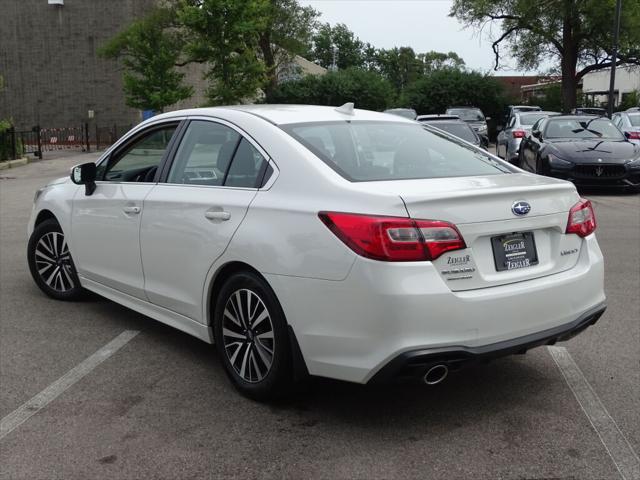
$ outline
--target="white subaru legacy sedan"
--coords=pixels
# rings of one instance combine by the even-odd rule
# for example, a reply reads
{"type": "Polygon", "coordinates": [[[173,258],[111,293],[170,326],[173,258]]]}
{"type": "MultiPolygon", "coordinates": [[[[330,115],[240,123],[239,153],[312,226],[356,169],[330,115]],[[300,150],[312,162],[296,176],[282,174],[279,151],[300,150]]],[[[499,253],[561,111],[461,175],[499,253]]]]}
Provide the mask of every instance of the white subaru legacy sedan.
{"type": "Polygon", "coordinates": [[[453,136],[402,117],[356,109],[350,104],[340,107],[258,105],[185,110],[160,115],[138,125],[102,155],[99,161],[73,167],[70,178],[57,179],[37,192],[29,227],[28,261],[34,280],[49,297],[69,301],[89,290],[213,344],[214,340],[222,362],[233,384],[243,393],[258,400],[281,394],[297,379],[309,374],[362,383],[414,378],[435,385],[460,367],[567,339],[596,322],[605,309],[602,255],[595,236],[596,222],[591,202],[580,198],[572,183],[527,173],[453,136]]]}

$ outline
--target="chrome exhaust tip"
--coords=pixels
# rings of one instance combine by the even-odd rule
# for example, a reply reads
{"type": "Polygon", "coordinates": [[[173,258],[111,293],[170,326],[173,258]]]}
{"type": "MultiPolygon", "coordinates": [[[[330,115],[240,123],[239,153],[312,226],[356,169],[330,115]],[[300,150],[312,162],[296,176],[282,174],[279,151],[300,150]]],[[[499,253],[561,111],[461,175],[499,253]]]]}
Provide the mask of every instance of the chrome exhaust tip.
{"type": "Polygon", "coordinates": [[[426,373],[423,378],[424,383],[427,385],[436,385],[440,383],[445,380],[448,375],[449,369],[445,364],[439,364],[430,368],[426,373]]]}

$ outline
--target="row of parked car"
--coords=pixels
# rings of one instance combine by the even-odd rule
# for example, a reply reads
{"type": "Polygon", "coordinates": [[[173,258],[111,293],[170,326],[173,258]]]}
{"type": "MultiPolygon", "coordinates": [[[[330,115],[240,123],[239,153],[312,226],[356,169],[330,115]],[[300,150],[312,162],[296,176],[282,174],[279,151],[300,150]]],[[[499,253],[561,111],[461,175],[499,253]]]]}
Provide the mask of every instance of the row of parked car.
{"type": "MultiPolygon", "coordinates": [[[[640,190],[640,108],[636,107],[613,115],[612,119],[607,118],[604,109],[594,108],[578,108],[573,110],[571,115],[563,115],[558,112],[544,111],[538,106],[514,106],[507,107],[504,119],[504,126],[499,126],[496,147],[496,152],[498,156],[519,167],[535,173],[565,179],[584,187],[604,186],[640,190]]],[[[487,149],[489,144],[487,133],[487,118],[479,108],[465,107],[450,107],[445,114],[417,115],[410,109],[395,109],[387,113],[400,114],[445,131],[477,146],[487,149]]]]}

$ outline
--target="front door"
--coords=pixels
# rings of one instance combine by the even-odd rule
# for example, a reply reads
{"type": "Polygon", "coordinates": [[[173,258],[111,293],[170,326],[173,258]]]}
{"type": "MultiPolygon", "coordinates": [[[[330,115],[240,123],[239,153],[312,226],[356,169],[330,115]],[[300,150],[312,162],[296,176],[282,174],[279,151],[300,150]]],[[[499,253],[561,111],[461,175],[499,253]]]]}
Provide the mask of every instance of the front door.
{"type": "Polygon", "coordinates": [[[136,135],[99,164],[96,190],[91,196],[85,195],[84,189],[80,189],[73,200],[72,229],[71,235],[74,258],[79,275],[130,295],[144,299],[144,280],[140,252],[139,231],[144,200],[155,185],[158,169],[177,126],[176,122],[152,127],[136,135]]]}
{"type": "Polygon", "coordinates": [[[218,257],[222,255],[241,222],[262,181],[267,165],[265,158],[256,147],[231,126],[211,121],[195,120],[190,122],[178,148],[165,182],[160,182],[145,199],[140,239],[141,243],[146,293],[149,301],[195,320],[202,321],[203,293],[208,272],[218,257]]]}

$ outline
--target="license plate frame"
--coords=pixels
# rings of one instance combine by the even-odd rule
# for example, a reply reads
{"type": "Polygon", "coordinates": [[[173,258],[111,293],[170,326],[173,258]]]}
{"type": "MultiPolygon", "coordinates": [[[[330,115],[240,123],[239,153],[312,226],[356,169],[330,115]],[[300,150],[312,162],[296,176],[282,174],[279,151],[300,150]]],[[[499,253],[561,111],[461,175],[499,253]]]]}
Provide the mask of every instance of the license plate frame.
{"type": "Polygon", "coordinates": [[[491,241],[496,271],[500,272],[517,270],[533,266],[539,263],[534,233],[531,231],[517,232],[491,237],[491,241]]]}

